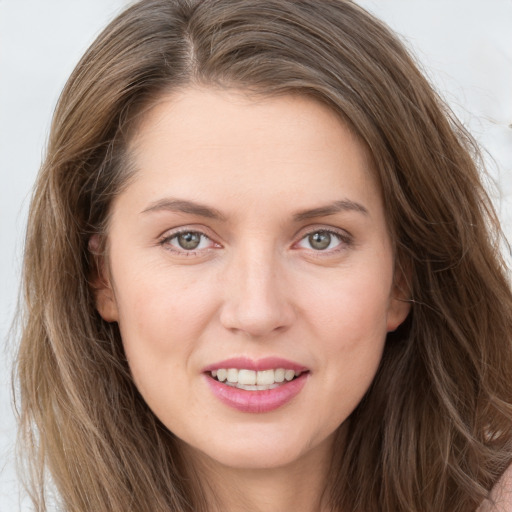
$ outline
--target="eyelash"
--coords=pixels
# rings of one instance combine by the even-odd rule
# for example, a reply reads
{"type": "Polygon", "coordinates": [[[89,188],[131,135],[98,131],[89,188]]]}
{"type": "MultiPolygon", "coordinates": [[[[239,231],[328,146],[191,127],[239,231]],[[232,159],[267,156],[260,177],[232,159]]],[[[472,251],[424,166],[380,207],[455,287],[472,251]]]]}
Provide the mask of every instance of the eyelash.
{"type": "Polygon", "coordinates": [[[212,238],[207,235],[201,231],[196,229],[182,229],[165,235],[160,239],[159,244],[168,250],[180,256],[189,257],[197,256],[200,253],[204,253],[214,248],[221,247],[220,245],[213,242],[212,238]],[[171,241],[184,234],[195,234],[199,235],[203,239],[207,239],[218,247],[202,248],[198,250],[193,249],[189,250],[183,248],[179,248],[175,247],[171,244],[171,241]]]}
{"type": "MultiPolygon", "coordinates": [[[[200,252],[204,254],[212,249],[220,248],[222,246],[213,241],[211,237],[199,230],[195,229],[181,229],[164,236],[159,240],[159,244],[168,250],[180,256],[189,257],[197,256],[200,252]],[[189,250],[182,248],[177,248],[171,244],[171,241],[184,234],[191,234],[198,235],[203,239],[209,240],[215,247],[202,248],[198,250],[193,249],[189,250]]],[[[323,257],[339,253],[353,245],[353,237],[348,232],[341,230],[336,230],[331,228],[319,227],[310,230],[301,235],[300,239],[293,244],[293,248],[302,242],[312,235],[321,233],[336,237],[339,242],[335,248],[322,250],[306,249],[310,251],[317,257],[323,257]]]]}
{"type": "Polygon", "coordinates": [[[333,228],[318,227],[307,231],[294,245],[298,245],[312,235],[321,233],[336,237],[339,242],[335,248],[329,249],[327,248],[323,250],[308,249],[316,257],[328,257],[343,251],[347,249],[353,245],[353,237],[346,231],[331,229],[333,228]]]}

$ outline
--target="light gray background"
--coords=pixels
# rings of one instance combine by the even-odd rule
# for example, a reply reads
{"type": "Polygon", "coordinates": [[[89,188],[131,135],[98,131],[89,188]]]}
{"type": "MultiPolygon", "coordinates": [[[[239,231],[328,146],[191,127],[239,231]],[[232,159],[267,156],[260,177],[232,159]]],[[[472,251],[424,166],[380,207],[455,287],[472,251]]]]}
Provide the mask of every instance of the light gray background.
{"type": "MultiPolygon", "coordinates": [[[[0,342],[3,349],[0,354],[0,512],[30,511],[27,501],[21,498],[13,463],[13,447],[15,432],[9,385],[11,361],[13,346],[6,343],[9,326],[15,309],[22,248],[23,233],[30,193],[43,153],[53,108],[66,79],[81,55],[106,23],[129,2],[125,0],[0,0],[0,207],[0,342]]],[[[512,9],[512,0],[360,0],[361,4],[385,20],[407,40],[429,76],[457,114],[489,153],[490,169],[499,185],[492,193],[507,233],[512,235],[512,9]]]]}

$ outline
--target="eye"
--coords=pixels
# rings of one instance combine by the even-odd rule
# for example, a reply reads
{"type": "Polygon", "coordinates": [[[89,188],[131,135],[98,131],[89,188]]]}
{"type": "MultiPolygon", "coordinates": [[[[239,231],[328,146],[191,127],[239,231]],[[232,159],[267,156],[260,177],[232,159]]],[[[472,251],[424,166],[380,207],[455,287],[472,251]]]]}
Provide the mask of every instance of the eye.
{"type": "Polygon", "coordinates": [[[350,244],[350,238],[346,235],[328,230],[315,230],[317,231],[310,232],[299,241],[298,246],[305,249],[311,249],[315,251],[327,251],[339,249],[342,247],[350,244]]]}
{"type": "Polygon", "coordinates": [[[191,252],[215,247],[216,245],[211,239],[202,232],[189,230],[185,230],[169,235],[162,240],[161,244],[170,246],[172,250],[179,252],[191,252]]]}

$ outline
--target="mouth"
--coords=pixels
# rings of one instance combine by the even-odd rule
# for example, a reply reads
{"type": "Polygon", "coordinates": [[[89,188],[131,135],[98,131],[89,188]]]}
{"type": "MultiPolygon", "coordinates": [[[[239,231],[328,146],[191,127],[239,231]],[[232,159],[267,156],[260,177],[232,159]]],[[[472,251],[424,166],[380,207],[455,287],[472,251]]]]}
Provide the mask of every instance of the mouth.
{"type": "Polygon", "coordinates": [[[265,413],[273,411],[293,401],[306,385],[310,376],[310,369],[288,360],[276,357],[271,357],[255,360],[249,358],[242,357],[230,359],[215,363],[203,369],[203,374],[210,390],[223,404],[244,413],[265,413]]]}
{"type": "Polygon", "coordinates": [[[207,372],[212,379],[229,386],[247,391],[262,391],[275,389],[296,379],[308,370],[297,370],[281,368],[258,370],[231,368],[219,368],[207,372]]]}

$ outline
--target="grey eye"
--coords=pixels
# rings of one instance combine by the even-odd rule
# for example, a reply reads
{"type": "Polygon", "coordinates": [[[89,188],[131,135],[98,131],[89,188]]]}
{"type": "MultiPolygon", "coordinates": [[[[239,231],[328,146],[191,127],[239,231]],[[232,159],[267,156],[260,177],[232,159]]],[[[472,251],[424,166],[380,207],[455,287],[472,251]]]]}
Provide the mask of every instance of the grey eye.
{"type": "Polygon", "coordinates": [[[177,235],[176,238],[178,245],[183,249],[188,250],[192,250],[197,249],[201,242],[202,234],[195,232],[185,232],[177,235]]]}
{"type": "Polygon", "coordinates": [[[310,245],[313,249],[320,250],[324,250],[330,246],[332,238],[332,235],[328,232],[323,231],[319,231],[313,233],[308,236],[308,240],[310,245]]]}

